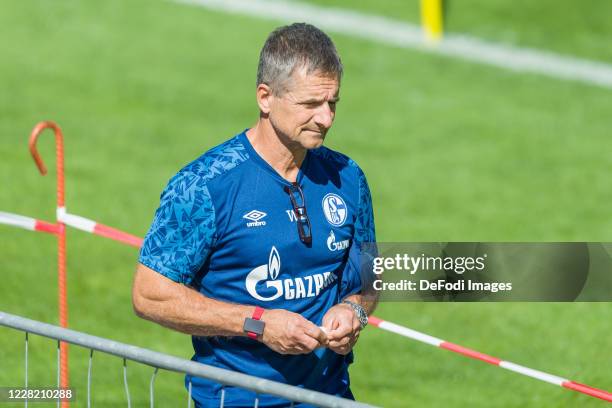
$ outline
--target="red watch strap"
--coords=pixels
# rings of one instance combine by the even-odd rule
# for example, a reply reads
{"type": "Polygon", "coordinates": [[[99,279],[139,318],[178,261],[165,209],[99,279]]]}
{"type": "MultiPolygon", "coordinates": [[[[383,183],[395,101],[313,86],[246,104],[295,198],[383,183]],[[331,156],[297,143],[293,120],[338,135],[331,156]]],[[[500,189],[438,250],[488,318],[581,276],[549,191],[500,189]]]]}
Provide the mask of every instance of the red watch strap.
{"type": "Polygon", "coordinates": [[[259,321],[264,312],[266,310],[258,306],[256,306],[254,312],[251,318],[259,321]]]}
{"type": "MultiPolygon", "coordinates": [[[[265,310],[263,308],[256,306],[252,316],[252,319],[256,320],[260,320],[265,310]]],[[[248,337],[252,339],[257,339],[257,334],[253,332],[247,332],[248,337]]]]}

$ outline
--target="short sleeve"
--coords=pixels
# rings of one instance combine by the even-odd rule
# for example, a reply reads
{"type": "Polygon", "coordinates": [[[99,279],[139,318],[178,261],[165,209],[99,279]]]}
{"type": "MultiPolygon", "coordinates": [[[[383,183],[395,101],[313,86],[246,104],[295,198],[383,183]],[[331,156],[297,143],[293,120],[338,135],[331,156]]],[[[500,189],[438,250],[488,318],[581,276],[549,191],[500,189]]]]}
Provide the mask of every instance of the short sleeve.
{"type": "Polygon", "coordinates": [[[374,219],[371,194],[365,175],[359,168],[359,207],[355,227],[355,235],[354,240],[360,244],[367,242],[372,243],[376,241],[374,219]]]}
{"type": "Polygon", "coordinates": [[[362,282],[365,278],[369,281],[371,277],[363,277],[362,273],[370,269],[364,268],[363,263],[368,261],[370,252],[375,248],[375,240],[376,242],[374,219],[371,194],[369,188],[365,175],[361,169],[357,166],[359,181],[359,201],[355,223],[353,241],[349,253],[345,269],[343,275],[341,293],[341,298],[360,292],[362,288],[362,282]]]}
{"type": "Polygon", "coordinates": [[[211,197],[205,181],[197,175],[183,170],[172,178],[161,195],[159,207],[156,212],[151,226],[145,238],[140,253],[139,262],[174,281],[185,284],[191,284],[198,271],[205,263],[213,247],[216,232],[215,221],[215,213],[211,197]]]}

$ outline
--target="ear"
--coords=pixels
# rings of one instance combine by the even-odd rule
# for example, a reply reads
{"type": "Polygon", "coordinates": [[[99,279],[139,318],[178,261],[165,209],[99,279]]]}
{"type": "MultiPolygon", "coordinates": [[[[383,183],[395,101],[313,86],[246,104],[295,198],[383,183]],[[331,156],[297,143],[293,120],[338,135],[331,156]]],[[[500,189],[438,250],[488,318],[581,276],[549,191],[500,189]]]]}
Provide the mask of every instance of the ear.
{"type": "Polygon", "coordinates": [[[274,96],[272,93],[271,89],[268,85],[264,84],[260,84],[257,87],[256,94],[257,102],[260,110],[263,114],[267,114],[271,111],[271,106],[274,96]]]}

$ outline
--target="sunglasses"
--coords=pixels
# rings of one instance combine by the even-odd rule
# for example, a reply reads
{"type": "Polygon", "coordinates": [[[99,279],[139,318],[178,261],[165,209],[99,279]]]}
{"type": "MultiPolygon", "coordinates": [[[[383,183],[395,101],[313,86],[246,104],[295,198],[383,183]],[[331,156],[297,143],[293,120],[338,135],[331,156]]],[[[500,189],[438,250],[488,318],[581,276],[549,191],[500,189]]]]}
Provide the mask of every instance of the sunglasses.
{"type": "Polygon", "coordinates": [[[312,241],[311,223],[307,214],[304,195],[302,190],[298,183],[294,182],[291,187],[287,186],[284,187],[284,191],[289,195],[294,213],[296,216],[296,221],[299,237],[302,242],[307,245],[311,245],[312,241]]]}

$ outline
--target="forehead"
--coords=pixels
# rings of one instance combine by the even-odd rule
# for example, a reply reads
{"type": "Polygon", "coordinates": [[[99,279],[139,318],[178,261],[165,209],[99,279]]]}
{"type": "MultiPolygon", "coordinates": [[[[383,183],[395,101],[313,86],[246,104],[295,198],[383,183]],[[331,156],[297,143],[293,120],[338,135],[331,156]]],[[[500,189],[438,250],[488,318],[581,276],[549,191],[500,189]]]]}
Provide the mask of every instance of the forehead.
{"type": "Polygon", "coordinates": [[[327,98],[337,96],[339,92],[339,82],[335,75],[324,74],[319,71],[308,73],[306,69],[299,69],[294,72],[291,77],[291,83],[288,92],[301,97],[314,97],[327,98]]]}

